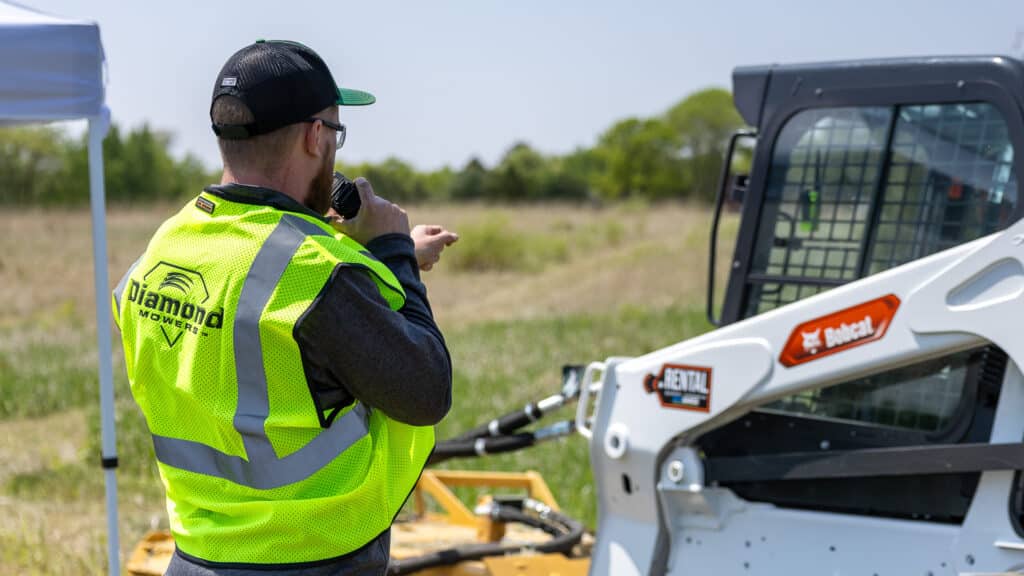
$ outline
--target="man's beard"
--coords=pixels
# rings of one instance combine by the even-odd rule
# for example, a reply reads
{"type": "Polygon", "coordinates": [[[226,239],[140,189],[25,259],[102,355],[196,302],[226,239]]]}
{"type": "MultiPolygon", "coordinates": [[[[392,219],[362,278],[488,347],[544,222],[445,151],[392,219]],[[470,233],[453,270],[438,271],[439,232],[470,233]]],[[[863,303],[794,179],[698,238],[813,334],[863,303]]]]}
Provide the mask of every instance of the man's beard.
{"type": "Polygon", "coordinates": [[[317,213],[322,215],[326,214],[330,207],[332,187],[333,187],[333,157],[328,154],[325,154],[323,167],[319,173],[312,179],[309,190],[306,196],[306,206],[317,213]]]}

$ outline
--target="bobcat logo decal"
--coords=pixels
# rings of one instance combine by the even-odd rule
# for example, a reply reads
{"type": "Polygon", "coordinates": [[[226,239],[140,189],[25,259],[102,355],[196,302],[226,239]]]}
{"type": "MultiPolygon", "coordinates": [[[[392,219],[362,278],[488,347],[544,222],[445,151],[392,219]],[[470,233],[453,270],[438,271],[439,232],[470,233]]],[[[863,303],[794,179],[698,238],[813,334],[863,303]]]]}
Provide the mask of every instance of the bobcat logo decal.
{"type": "Polygon", "coordinates": [[[821,336],[820,338],[821,330],[820,328],[811,332],[801,332],[803,339],[803,347],[805,352],[812,355],[817,353],[822,346],[821,336]]]}

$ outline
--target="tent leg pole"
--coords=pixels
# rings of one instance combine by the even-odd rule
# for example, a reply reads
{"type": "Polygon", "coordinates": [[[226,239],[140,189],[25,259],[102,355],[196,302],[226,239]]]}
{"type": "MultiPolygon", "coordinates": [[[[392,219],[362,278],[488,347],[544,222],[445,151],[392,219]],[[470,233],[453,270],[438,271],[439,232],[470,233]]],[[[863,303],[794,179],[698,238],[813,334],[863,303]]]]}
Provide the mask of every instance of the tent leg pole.
{"type": "Polygon", "coordinates": [[[120,571],[120,553],[117,502],[117,480],[115,472],[117,459],[114,411],[114,394],[112,372],[112,343],[110,303],[111,295],[109,284],[106,233],[104,179],[102,145],[109,123],[109,111],[104,107],[102,115],[89,119],[89,136],[88,145],[95,291],[97,317],[96,321],[99,362],[99,380],[102,440],[102,461],[104,469],[107,519],[108,569],[110,576],[117,576],[120,571]]]}

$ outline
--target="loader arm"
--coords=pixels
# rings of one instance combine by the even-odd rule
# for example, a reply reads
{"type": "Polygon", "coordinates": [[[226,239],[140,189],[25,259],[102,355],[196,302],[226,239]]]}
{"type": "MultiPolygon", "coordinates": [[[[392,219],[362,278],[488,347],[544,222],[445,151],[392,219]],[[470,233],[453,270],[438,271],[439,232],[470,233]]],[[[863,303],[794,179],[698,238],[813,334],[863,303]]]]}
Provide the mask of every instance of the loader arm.
{"type": "MultiPolygon", "coordinates": [[[[1024,338],[1018,337],[1019,325],[1004,319],[1018,317],[1024,309],[1024,220],[1002,232],[778,309],[635,359],[608,361],[595,417],[591,455],[596,477],[610,480],[611,486],[601,486],[601,493],[612,493],[602,503],[602,521],[597,534],[610,545],[595,547],[594,567],[608,567],[594,573],[645,574],[655,559],[660,533],[659,507],[665,503],[654,496],[660,484],[687,486],[694,501],[702,498],[704,472],[700,458],[683,459],[682,480],[671,480],[680,473],[669,468],[669,454],[685,448],[704,431],[716,427],[776,398],[991,342],[1001,347],[1018,367],[1024,360],[1024,338]],[[779,361],[802,324],[885,298],[895,303],[884,322],[871,322],[880,337],[868,333],[831,354],[826,341],[800,364],[787,367],[779,361]],[[650,376],[665,378],[665,366],[706,372],[709,399],[707,412],[664,403],[662,397],[680,386],[662,383],[663,389],[651,391],[650,376]],[[616,543],[627,543],[628,554],[615,555],[616,543]],[[628,481],[629,493],[618,485],[628,481]]],[[[1024,468],[1024,452],[1020,456],[990,469],[1024,468]]],[[[709,521],[721,522],[713,503],[706,503],[709,521]]],[[[1020,439],[1024,426],[1018,426],[1016,441],[1020,439]]],[[[871,311],[849,318],[861,320],[871,311]]],[[[844,323],[837,318],[832,329],[844,323]]]]}

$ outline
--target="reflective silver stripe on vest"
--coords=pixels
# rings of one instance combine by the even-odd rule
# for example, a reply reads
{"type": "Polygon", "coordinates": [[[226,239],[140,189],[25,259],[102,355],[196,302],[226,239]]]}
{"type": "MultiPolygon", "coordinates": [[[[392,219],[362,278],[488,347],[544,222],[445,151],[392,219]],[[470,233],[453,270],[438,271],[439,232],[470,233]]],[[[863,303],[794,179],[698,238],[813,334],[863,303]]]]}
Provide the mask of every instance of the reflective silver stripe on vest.
{"type": "Polygon", "coordinates": [[[156,458],[164,464],[185,470],[226,479],[241,485],[259,489],[271,489],[306,479],[328,464],[350,446],[368,434],[367,409],[359,403],[299,450],[283,458],[278,458],[266,434],[264,425],[269,415],[269,403],[259,330],[259,320],[286,268],[307,235],[329,235],[324,230],[309,222],[292,215],[284,215],[258,252],[244,282],[236,310],[233,331],[238,391],[238,401],[233,423],[236,430],[241,434],[247,458],[229,455],[198,442],[153,435],[156,458]]]}
{"type": "Polygon", "coordinates": [[[129,268],[117,285],[114,290],[114,296],[116,305],[118,310],[118,314],[120,314],[122,297],[127,285],[128,279],[142,259],[141,255],[129,268]]]}

